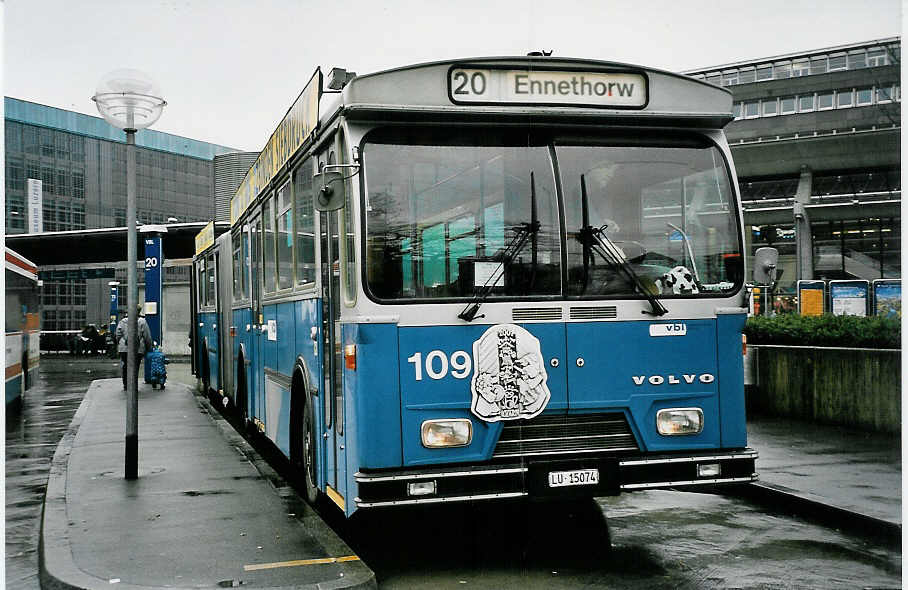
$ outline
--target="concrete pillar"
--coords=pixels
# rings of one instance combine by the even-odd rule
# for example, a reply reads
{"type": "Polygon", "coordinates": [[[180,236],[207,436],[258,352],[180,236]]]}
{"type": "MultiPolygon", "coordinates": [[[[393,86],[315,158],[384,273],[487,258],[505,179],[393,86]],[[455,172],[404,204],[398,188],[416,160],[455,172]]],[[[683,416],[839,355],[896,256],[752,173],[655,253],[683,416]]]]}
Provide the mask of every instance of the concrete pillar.
{"type": "Polygon", "coordinates": [[[802,166],[793,208],[794,226],[796,238],[797,280],[813,279],[813,256],[811,226],[805,205],[809,204],[812,191],[812,170],[806,166],[802,166]]]}

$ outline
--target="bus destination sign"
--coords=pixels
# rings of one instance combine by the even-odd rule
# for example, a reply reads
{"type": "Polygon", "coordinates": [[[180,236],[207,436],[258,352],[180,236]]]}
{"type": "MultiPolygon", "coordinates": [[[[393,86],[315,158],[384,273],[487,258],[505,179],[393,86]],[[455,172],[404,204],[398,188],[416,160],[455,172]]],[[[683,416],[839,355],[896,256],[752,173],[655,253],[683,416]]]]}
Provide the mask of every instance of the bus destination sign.
{"type": "Polygon", "coordinates": [[[533,70],[451,68],[448,75],[448,86],[450,99],[457,104],[477,104],[552,105],[630,108],[643,108],[647,102],[647,80],[643,74],[621,72],[561,71],[533,70]]]}

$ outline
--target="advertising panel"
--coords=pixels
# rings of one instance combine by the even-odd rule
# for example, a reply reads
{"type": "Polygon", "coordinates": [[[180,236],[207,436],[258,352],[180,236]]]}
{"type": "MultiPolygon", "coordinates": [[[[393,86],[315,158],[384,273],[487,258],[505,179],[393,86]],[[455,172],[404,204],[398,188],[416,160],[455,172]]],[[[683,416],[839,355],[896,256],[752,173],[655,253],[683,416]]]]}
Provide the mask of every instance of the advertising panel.
{"type": "Polygon", "coordinates": [[[799,280],[797,284],[798,290],[798,302],[800,315],[811,316],[815,316],[822,315],[825,311],[825,281],[819,280],[799,280]]]}
{"type": "Polygon", "coordinates": [[[847,315],[866,316],[867,312],[869,295],[869,282],[865,280],[841,280],[839,281],[830,281],[829,286],[832,313],[836,315],[847,315]]]}
{"type": "Polygon", "coordinates": [[[28,178],[27,183],[28,200],[27,211],[28,216],[27,233],[41,233],[43,230],[43,199],[42,180],[28,178]]]}
{"type": "Polygon", "coordinates": [[[873,313],[875,315],[897,319],[901,319],[901,283],[900,279],[878,279],[873,281],[873,295],[874,305],[873,313]]]}

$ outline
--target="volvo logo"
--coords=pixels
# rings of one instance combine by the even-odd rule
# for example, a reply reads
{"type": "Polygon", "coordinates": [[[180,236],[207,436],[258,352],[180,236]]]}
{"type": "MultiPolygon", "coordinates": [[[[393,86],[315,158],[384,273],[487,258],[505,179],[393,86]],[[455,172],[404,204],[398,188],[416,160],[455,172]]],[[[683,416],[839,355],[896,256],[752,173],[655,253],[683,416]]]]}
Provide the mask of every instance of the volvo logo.
{"type": "Polygon", "coordinates": [[[680,376],[672,375],[663,376],[661,375],[653,375],[649,376],[643,375],[633,375],[632,379],[636,386],[640,386],[647,382],[652,385],[656,386],[664,384],[675,385],[683,383],[692,384],[696,381],[704,384],[708,384],[715,381],[714,375],[707,373],[702,374],[681,374],[680,376]]]}

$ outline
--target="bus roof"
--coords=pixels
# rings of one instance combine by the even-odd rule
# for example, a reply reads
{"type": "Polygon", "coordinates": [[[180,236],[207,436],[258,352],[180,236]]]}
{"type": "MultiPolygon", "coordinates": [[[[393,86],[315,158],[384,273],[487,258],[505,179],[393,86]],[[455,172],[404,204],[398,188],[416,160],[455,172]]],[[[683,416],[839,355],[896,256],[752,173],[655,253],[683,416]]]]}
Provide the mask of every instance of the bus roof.
{"type": "Polygon", "coordinates": [[[37,282],[37,266],[32,262],[23,256],[5,246],[5,269],[15,272],[37,282]]]}
{"type": "Polygon", "coordinates": [[[720,129],[732,120],[732,95],[728,90],[684,75],[631,64],[583,59],[527,56],[523,57],[480,57],[441,61],[408,66],[356,77],[343,90],[342,109],[348,118],[433,117],[500,120],[533,118],[574,119],[589,123],[622,120],[630,124],[647,123],[720,129]],[[633,86],[637,96],[618,96],[618,91],[633,86]],[[485,77],[486,88],[481,87],[483,80],[478,78],[475,88],[472,77],[477,73],[485,77]],[[485,90],[483,97],[473,90],[485,90]]]}

